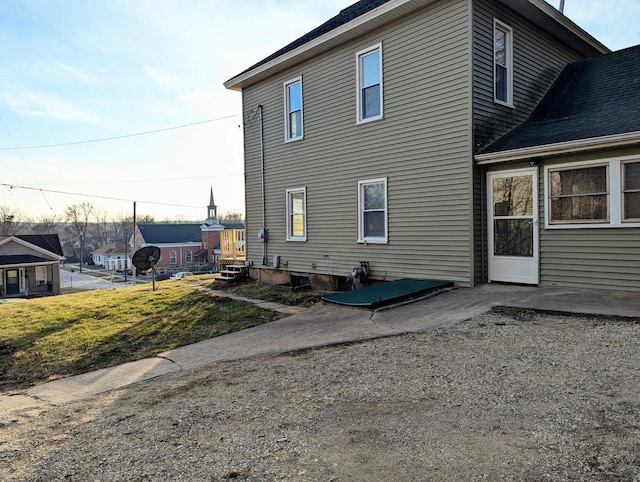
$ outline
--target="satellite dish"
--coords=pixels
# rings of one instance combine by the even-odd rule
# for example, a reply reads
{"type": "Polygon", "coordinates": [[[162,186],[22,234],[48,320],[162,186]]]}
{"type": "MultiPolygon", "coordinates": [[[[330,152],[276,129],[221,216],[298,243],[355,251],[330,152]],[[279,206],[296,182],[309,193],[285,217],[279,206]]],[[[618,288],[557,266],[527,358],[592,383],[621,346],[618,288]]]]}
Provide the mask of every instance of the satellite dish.
{"type": "Polygon", "coordinates": [[[132,264],[138,269],[145,271],[152,269],[160,258],[160,248],[151,245],[141,248],[135,252],[132,258],[132,264]]]}
{"type": "Polygon", "coordinates": [[[145,271],[152,269],[152,275],[153,291],[155,291],[155,265],[159,259],[161,251],[157,246],[150,245],[139,249],[134,254],[132,258],[132,264],[138,269],[145,271]]]}

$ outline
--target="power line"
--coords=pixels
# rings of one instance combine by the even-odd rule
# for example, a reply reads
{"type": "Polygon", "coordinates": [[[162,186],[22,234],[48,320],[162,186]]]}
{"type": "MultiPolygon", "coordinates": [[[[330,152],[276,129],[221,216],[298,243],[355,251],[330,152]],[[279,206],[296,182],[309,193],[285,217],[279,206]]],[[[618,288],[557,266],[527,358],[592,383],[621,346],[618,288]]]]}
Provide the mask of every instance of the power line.
{"type": "MultiPolygon", "coordinates": [[[[134,184],[143,183],[147,184],[155,182],[171,182],[187,180],[198,180],[202,179],[202,176],[191,176],[189,177],[161,178],[151,178],[135,180],[136,179],[115,180],[90,182],[86,181],[76,182],[68,182],[68,181],[56,183],[45,183],[46,186],[65,185],[74,185],[78,184],[85,185],[102,185],[125,184],[134,184]]],[[[228,177],[232,177],[243,176],[242,172],[236,173],[215,174],[215,178],[228,177]]]]}
{"type": "Polygon", "coordinates": [[[48,206],[51,212],[53,212],[53,208],[50,203],[48,199],[40,187],[37,179],[34,175],[21,150],[17,145],[11,133],[5,123],[1,116],[0,121],[4,127],[8,134],[14,146],[27,169],[33,178],[41,194],[48,206]]]}
{"type": "Polygon", "coordinates": [[[233,118],[237,118],[236,114],[222,117],[181,125],[148,131],[103,138],[62,143],[43,145],[23,146],[17,147],[14,142],[14,147],[0,147],[0,150],[16,150],[33,149],[59,147],[108,141],[152,134],[190,127],[218,121],[233,118]]]}
{"type": "Polygon", "coordinates": [[[137,200],[90,194],[78,193],[63,191],[30,187],[4,183],[0,183],[0,186],[4,186],[10,189],[22,189],[34,191],[47,192],[59,194],[69,195],[92,198],[104,199],[116,201],[131,202],[135,202],[143,204],[147,204],[187,208],[202,209],[202,206],[183,205],[179,204],[145,201],[141,201],[137,200]]]}

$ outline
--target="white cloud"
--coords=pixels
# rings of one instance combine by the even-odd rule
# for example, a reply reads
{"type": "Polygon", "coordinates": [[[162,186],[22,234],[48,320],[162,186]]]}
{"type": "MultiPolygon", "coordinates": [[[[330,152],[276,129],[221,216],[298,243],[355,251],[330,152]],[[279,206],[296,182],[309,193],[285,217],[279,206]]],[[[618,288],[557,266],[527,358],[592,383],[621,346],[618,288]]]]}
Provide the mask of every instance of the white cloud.
{"type": "Polygon", "coordinates": [[[42,117],[67,121],[76,121],[94,123],[99,123],[99,118],[77,105],[61,97],[44,92],[33,90],[18,88],[13,88],[5,86],[0,93],[0,103],[4,103],[12,110],[22,116],[35,117],[42,117]]]}

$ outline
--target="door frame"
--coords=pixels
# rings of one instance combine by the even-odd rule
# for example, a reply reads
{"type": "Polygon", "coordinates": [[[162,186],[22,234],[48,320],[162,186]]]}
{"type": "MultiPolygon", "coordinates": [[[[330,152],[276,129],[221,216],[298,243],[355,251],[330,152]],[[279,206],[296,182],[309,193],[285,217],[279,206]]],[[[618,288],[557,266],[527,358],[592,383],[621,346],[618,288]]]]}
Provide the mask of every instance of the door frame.
{"type": "Polygon", "coordinates": [[[490,171],[486,173],[487,200],[487,239],[488,261],[488,282],[501,282],[539,285],[540,269],[540,259],[539,244],[540,236],[539,209],[539,172],[537,166],[499,171],[490,171]],[[531,216],[517,216],[524,218],[531,218],[533,242],[533,256],[528,258],[513,256],[494,256],[494,219],[493,190],[492,181],[496,178],[517,176],[531,176],[532,186],[533,207],[531,216]],[[511,273],[504,271],[509,265],[511,273]],[[525,274],[518,274],[519,270],[525,274]]]}
{"type": "Polygon", "coordinates": [[[23,269],[19,268],[8,268],[4,270],[4,275],[5,295],[15,295],[21,293],[21,288],[24,282],[22,281],[24,274],[23,269]],[[9,272],[17,272],[17,283],[13,283],[9,284],[9,272]],[[17,290],[9,292],[10,286],[13,287],[15,286],[17,290]]]}

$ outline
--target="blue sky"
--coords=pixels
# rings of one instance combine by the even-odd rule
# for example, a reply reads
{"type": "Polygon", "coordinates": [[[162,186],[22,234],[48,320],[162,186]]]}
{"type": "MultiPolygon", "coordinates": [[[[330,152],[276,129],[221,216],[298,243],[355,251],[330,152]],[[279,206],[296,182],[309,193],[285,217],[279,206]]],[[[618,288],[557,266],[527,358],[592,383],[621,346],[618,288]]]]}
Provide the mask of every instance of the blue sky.
{"type": "MultiPolygon", "coordinates": [[[[114,215],[131,212],[133,199],[138,201],[138,212],[159,218],[203,219],[212,184],[219,211],[244,211],[241,95],[223,88],[223,82],[329,18],[356,0],[332,0],[297,2],[290,0],[99,0],[4,0],[0,1],[0,147],[0,183],[31,187],[35,191],[0,186],[0,205],[7,205],[33,218],[54,213],[61,214],[64,206],[86,200],[114,215]],[[203,122],[211,122],[139,136],[123,137],[132,134],[203,122]],[[43,148],[30,147],[70,143],[115,137],[120,139],[43,148]],[[88,197],[47,191],[86,194],[101,197],[88,197]]],[[[640,44],[640,2],[636,0],[565,0],[565,14],[613,50],[640,44]]]]}

